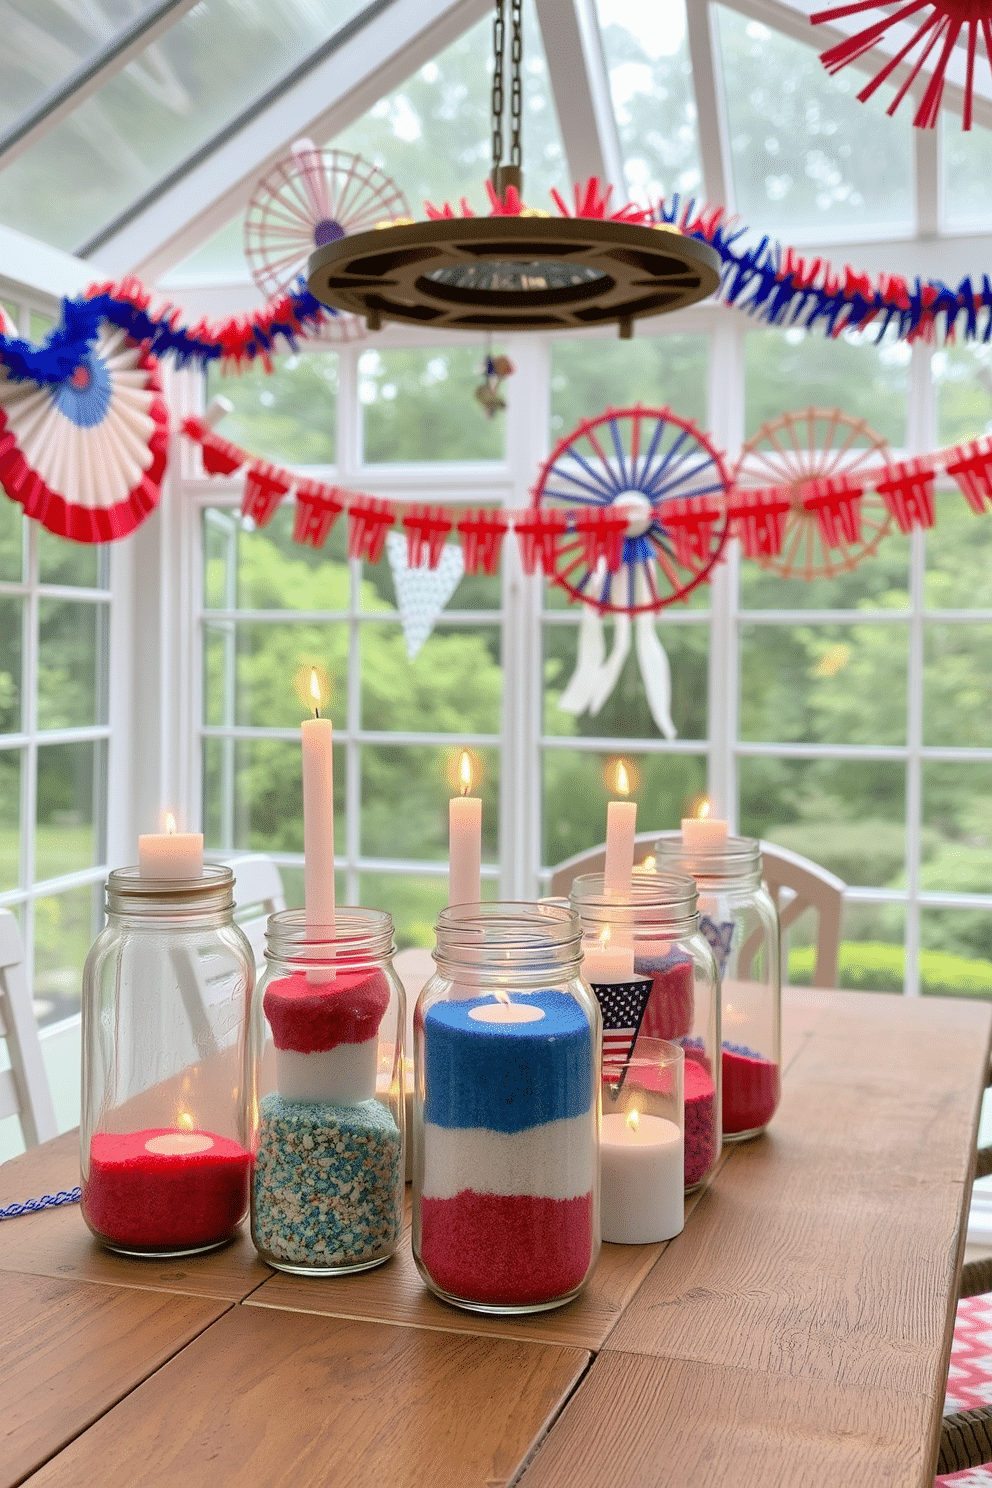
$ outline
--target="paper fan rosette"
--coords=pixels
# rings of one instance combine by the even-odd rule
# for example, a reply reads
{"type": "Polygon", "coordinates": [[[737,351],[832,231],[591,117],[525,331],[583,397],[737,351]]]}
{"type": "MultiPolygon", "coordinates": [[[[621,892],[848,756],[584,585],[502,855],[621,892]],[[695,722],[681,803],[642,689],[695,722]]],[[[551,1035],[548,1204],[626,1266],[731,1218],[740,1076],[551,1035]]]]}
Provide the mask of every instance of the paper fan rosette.
{"type": "Polygon", "coordinates": [[[134,530],[156,505],[167,457],[168,417],[154,360],[121,329],[105,327],[68,379],[48,385],[12,379],[0,366],[0,486],[47,530],[76,541],[94,543],[122,538],[134,530]]]}

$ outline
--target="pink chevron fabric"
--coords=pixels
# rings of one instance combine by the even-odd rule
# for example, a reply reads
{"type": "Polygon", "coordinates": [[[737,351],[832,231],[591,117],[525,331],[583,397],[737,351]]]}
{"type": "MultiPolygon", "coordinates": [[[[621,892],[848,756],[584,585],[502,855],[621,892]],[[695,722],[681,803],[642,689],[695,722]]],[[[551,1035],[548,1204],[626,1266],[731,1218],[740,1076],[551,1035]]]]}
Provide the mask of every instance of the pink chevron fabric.
{"type": "MultiPolygon", "coordinates": [[[[945,1413],[972,1408],[992,1403],[992,1295],[984,1294],[958,1301],[944,1409],[945,1413]]],[[[935,1485],[946,1485],[950,1488],[992,1488],[992,1463],[981,1467],[935,1477],[935,1485]]]]}

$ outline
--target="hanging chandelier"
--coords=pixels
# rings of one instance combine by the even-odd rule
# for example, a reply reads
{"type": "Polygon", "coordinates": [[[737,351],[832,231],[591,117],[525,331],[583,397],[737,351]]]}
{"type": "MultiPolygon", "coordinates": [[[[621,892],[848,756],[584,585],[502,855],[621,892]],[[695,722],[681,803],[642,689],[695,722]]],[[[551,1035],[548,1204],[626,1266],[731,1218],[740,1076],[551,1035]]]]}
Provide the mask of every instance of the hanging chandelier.
{"type": "Polygon", "coordinates": [[[330,242],[309,257],[308,287],[317,300],[335,309],[362,315],[371,331],[388,321],[479,332],[548,331],[617,324],[621,338],[631,336],[634,319],[682,309],[710,295],[719,285],[720,258],[711,246],[652,219],[650,210],[629,205],[609,214],[609,193],[594,179],[576,191],[574,216],[557,192],[551,192],[560,216],[524,206],[521,131],[522,0],[511,0],[510,149],[509,163],[503,164],[504,64],[505,40],[504,0],[495,1],[492,103],[493,169],[486,186],[493,214],[477,218],[462,200],[460,216],[446,204],[440,209],[429,206],[427,221],[402,220],[330,242]]]}

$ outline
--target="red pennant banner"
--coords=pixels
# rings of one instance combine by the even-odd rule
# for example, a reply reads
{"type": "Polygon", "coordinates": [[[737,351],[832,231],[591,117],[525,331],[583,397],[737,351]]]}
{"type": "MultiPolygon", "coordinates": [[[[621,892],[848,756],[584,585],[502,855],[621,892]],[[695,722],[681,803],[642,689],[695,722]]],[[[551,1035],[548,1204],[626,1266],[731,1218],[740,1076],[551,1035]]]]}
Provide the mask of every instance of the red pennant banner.
{"type": "Polygon", "coordinates": [[[504,536],[510,524],[507,516],[498,510],[478,510],[466,515],[456,524],[463,541],[466,574],[477,574],[480,570],[492,576],[498,568],[504,536]]]}
{"type": "Polygon", "coordinates": [[[393,524],[395,515],[392,503],[365,495],[351,500],[348,517],[348,554],[350,558],[363,558],[372,563],[378,562],[382,555],[386,534],[393,524]]]}
{"type": "Polygon", "coordinates": [[[190,437],[200,444],[203,467],[207,474],[227,475],[232,473],[244,464],[248,457],[240,448],[216,435],[204,421],[198,418],[187,418],[181,427],[190,437]]]}
{"type": "Polygon", "coordinates": [[[986,501],[992,506],[992,441],[981,440],[962,447],[953,453],[958,456],[945,465],[946,473],[953,478],[973,511],[980,516],[984,513],[986,501]]]}
{"type": "Polygon", "coordinates": [[[928,461],[912,460],[901,464],[888,467],[885,478],[874,483],[874,487],[896,520],[901,532],[908,533],[914,525],[930,529],[934,524],[934,470],[928,461]]]}
{"type": "Polygon", "coordinates": [[[670,499],[657,509],[657,519],[670,534],[676,559],[683,567],[692,568],[699,561],[706,561],[710,554],[713,529],[720,523],[723,515],[721,505],[708,496],[693,496],[670,499]]]}
{"type": "Polygon", "coordinates": [[[340,513],[344,510],[343,493],[337,489],[312,480],[298,482],[295,492],[296,505],[293,538],[294,542],[316,548],[322,547],[340,513]]]}
{"type": "Polygon", "coordinates": [[[863,482],[840,476],[810,481],[801,487],[800,498],[804,509],[815,516],[822,538],[827,547],[840,547],[845,544],[855,545],[861,541],[861,519],[860,504],[865,488],[863,482]]]}
{"type": "Polygon", "coordinates": [[[547,575],[554,570],[558,542],[568,528],[568,519],[564,513],[553,509],[532,509],[528,512],[513,514],[513,527],[520,542],[521,560],[525,574],[533,574],[538,566],[547,575]]]}
{"type": "Polygon", "coordinates": [[[627,514],[610,507],[597,507],[581,513],[574,521],[574,531],[583,538],[585,562],[593,569],[602,558],[610,572],[616,572],[622,567],[624,542],[628,524],[627,514]]]}
{"type": "Polygon", "coordinates": [[[290,488],[290,481],[286,473],[271,465],[258,463],[251,466],[246,474],[242,504],[242,516],[251,518],[258,527],[264,527],[274,515],[282,498],[290,488]]]}
{"type": "Polygon", "coordinates": [[[401,523],[407,534],[407,561],[410,568],[420,567],[426,561],[428,568],[436,569],[440,563],[445,540],[454,526],[451,513],[439,508],[416,506],[411,508],[403,518],[401,523]]]}
{"type": "Polygon", "coordinates": [[[733,523],[732,531],[739,539],[746,557],[754,559],[775,556],[781,552],[786,518],[791,508],[790,494],[781,488],[763,488],[755,490],[734,489],[728,495],[728,514],[733,523]]]}

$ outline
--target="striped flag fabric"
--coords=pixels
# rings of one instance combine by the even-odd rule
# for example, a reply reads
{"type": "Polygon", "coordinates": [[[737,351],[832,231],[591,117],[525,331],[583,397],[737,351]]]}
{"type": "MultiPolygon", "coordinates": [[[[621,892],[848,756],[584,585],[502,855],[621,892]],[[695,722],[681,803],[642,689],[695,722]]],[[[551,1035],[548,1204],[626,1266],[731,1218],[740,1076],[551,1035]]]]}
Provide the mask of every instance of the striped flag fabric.
{"type": "Polygon", "coordinates": [[[638,979],[629,982],[609,984],[593,984],[593,990],[600,1005],[603,1021],[603,1067],[624,1065],[629,1058],[641,1026],[653,983],[651,979],[638,979]]]}

